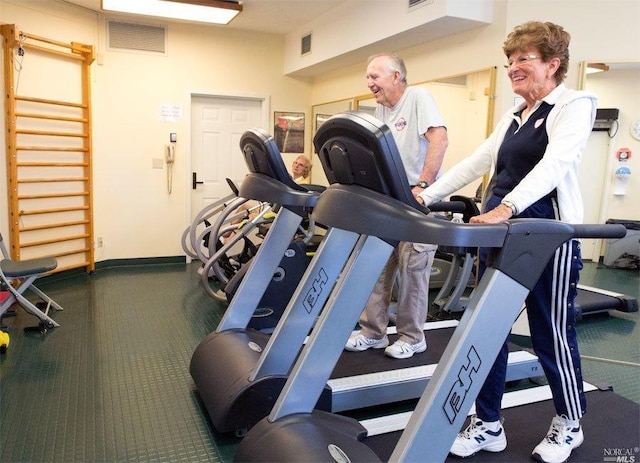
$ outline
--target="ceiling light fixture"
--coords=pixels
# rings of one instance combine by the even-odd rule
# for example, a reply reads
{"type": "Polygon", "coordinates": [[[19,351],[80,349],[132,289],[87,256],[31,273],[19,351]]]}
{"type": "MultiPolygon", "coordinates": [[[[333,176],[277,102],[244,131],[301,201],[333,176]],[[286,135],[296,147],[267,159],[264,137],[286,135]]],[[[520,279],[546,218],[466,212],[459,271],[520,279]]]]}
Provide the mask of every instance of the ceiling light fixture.
{"type": "Polygon", "coordinates": [[[603,63],[587,63],[586,74],[590,74],[609,71],[609,66],[603,63]]]}
{"type": "Polygon", "coordinates": [[[102,10],[142,15],[219,24],[228,24],[236,15],[242,11],[242,5],[235,1],[214,0],[102,0],[102,10]]]}

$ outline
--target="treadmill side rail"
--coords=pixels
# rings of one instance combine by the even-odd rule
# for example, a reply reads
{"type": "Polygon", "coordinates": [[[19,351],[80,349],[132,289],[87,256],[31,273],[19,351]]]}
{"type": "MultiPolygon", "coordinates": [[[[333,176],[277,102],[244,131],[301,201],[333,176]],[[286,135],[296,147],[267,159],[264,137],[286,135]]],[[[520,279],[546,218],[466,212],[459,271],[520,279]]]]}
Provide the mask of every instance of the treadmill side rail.
{"type": "Polygon", "coordinates": [[[269,417],[273,421],[284,415],[312,412],[344,348],[345,343],[366,303],[373,288],[393,250],[392,246],[379,238],[368,236],[360,240],[345,266],[324,310],[321,315],[298,359],[290,372],[289,377],[269,417]]]}
{"type": "Polygon", "coordinates": [[[216,330],[218,332],[236,328],[245,329],[248,325],[254,312],[267,288],[274,274],[302,219],[300,216],[283,207],[271,225],[271,230],[266,236],[244,277],[237,291],[216,330]],[[250,284],[252,289],[244,288],[250,284]]]}
{"type": "Polygon", "coordinates": [[[338,277],[359,239],[359,234],[337,229],[330,229],[320,245],[295,291],[256,365],[250,377],[251,381],[267,376],[284,375],[288,373],[304,343],[305,339],[312,328],[318,315],[329,297],[338,277]]]}
{"type": "Polygon", "coordinates": [[[432,461],[445,461],[450,448],[494,362],[496,357],[520,311],[529,290],[498,270],[490,267],[485,273],[441,359],[435,372],[416,408],[391,457],[391,461],[418,461],[426,454],[432,461]],[[438,435],[438,439],[429,439],[424,436],[438,435]]]}

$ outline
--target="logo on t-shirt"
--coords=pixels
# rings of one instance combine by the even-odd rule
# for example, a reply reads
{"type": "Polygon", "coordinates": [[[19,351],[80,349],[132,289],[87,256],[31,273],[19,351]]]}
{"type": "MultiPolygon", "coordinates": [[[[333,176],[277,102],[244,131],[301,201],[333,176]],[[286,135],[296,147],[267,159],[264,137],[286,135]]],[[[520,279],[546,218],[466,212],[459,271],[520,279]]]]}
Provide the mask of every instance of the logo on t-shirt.
{"type": "Polygon", "coordinates": [[[401,131],[405,129],[408,123],[407,122],[404,118],[400,118],[395,124],[395,127],[397,131],[401,131]]]}

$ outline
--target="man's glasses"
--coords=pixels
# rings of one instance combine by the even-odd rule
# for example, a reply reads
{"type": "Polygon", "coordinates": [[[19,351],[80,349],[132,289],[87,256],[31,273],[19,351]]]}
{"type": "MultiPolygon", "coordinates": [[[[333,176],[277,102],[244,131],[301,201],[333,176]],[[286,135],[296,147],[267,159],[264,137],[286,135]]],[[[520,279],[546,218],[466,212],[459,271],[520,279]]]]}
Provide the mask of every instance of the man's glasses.
{"type": "Polygon", "coordinates": [[[536,59],[541,58],[538,56],[533,54],[529,54],[527,55],[523,55],[515,59],[510,59],[504,67],[506,68],[504,69],[509,69],[513,66],[515,65],[519,66],[529,62],[536,59]]]}

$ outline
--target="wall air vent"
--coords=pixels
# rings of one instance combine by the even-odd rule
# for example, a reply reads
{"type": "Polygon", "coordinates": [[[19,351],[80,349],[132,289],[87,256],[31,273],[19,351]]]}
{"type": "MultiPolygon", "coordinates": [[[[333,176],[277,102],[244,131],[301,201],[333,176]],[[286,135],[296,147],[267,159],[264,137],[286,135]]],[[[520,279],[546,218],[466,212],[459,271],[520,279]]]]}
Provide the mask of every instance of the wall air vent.
{"type": "Polygon", "coordinates": [[[408,6],[409,10],[410,10],[429,4],[433,3],[434,0],[408,0],[408,6]]]}
{"type": "Polygon", "coordinates": [[[313,34],[309,33],[301,38],[301,56],[306,54],[311,53],[312,35],[313,34]]]}
{"type": "Polygon", "coordinates": [[[166,28],[162,26],[156,26],[122,22],[109,20],[108,25],[108,47],[112,50],[123,50],[145,52],[160,54],[166,54],[166,28]]]}

